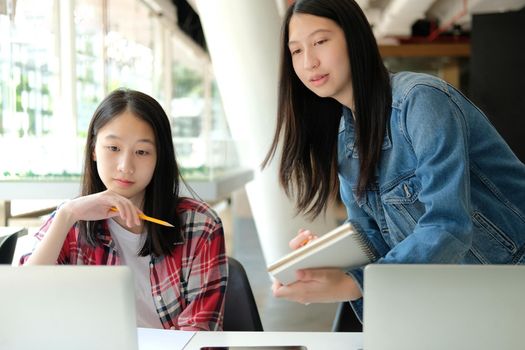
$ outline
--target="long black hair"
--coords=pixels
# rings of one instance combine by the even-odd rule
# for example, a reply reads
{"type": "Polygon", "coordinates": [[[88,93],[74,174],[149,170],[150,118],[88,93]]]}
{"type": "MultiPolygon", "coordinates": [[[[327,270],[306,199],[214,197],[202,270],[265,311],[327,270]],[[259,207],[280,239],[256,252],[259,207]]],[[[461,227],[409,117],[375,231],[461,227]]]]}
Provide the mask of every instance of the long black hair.
{"type": "MultiPolygon", "coordinates": [[[[153,130],[156,142],[157,160],[152,178],[145,191],[143,211],[154,217],[164,218],[174,225],[174,228],[168,228],[145,221],[147,235],[139,254],[141,256],[146,256],[153,253],[158,256],[170,254],[175,244],[183,241],[180,220],[177,210],[179,199],[179,170],[176,160],[169,120],[163,109],[155,99],[141,92],[127,89],[117,89],[109,94],[100,104],[94,113],[89,126],[85,150],[84,169],[82,184],[82,196],[93,194],[106,190],[97,170],[97,165],[93,158],[93,154],[99,130],[116,117],[125,111],[129,111],[149,125],[153,130]]],[[[98,232],[100,232],[103,221],[79,221],[80,236],[93,246],[99,242],[98,232]]]]}
{"type": "Polygon", "coordinates": [[[363,12],[354,0],[299,0],[292,4],[286,12],[282,28],[280,81],[279,81],[277,126],[272,145],[262,165],[263,169],[276,154],[281,138],[283,143],[280,162],[279,179],[288,196],[296,196],[298,211],[314,218],[326,209],[326,205],[329,199],[336,197],[338,191],[337,154],[338,127],[342,113],[342,105],[334,99],[320,97],[308,89],[300,80],[294,71],[290,52],[288,47],[289,35],[289,23],[294,14],[308,14],[329,19],[335,22],[344,32],[349,57],[354,96],[355,138],[360,161],[359,176],[356,189],[358,196],[363,196],[367,186],[374,178],[376,165],[379,159],[391,108],[391,91],[389,74],[383,63],[371,28],[363,12]]]}

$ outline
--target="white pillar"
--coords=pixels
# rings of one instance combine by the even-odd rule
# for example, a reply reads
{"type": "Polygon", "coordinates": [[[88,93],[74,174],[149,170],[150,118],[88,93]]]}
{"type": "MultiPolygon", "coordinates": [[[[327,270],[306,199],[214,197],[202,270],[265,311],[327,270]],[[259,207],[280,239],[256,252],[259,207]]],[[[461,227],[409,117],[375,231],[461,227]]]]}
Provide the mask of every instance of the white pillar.
{"type": "Polygon", "coordinates": [[[288,242],[296,233],[299,228],[309,228],[321,234],[336,226],[334,211],[328,211],[326,217],[309,223],[305,218],[295,215],[294,204],[288,199],[279,185],[277,175],[278,162],[274,160],[270,167],[261,172],[260,165],[270,147],[276,124],[280,29],[281,21],[275,1],[263,0],[195,0],[207,42],[223,104],[233,138],[238,142],[238,150],[242,165],[254,169],[254,180],[246,186],[247,192],[266,263],[270,263],[289,251],[288,242]]]}

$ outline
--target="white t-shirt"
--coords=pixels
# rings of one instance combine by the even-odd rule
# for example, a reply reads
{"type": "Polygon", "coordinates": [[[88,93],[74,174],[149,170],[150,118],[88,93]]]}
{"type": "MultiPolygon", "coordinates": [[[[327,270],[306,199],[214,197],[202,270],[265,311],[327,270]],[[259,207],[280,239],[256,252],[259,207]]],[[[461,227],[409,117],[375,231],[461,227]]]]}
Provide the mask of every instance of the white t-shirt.
{"type": "Polygon", "coordinates": [[[138,252],[142,246],[142,238],[145,233],[140,234],[136,234],[127,230],[119,225],[115,220],[109,218],[108,223],[110,232],[114,241],[122,263],[128,266],[132,271],[134,276],[137,322],[138,327],[154,328],[163,329],[159,316],[154,305],[150,281],[150,255],[144,257],[138,256],[138,252]]]}

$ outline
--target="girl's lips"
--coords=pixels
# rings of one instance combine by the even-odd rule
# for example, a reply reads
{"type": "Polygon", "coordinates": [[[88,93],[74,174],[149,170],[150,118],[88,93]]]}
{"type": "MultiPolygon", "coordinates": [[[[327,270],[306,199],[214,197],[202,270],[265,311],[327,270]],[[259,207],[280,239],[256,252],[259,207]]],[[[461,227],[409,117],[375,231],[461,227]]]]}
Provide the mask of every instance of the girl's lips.
{"type": "Polygon", "coordinates": [[[119,186],[124,187],[130,187],[134,182],[122,179],[115,179],[115,181],[119,186]]]}
{"type": "Polygon", "coordinates": [[[328,79],[329,74],[324,74],[322,75],[318,75],[314,76],[310,79],[310,83],[316,87],[324,84],[328,79]]]}

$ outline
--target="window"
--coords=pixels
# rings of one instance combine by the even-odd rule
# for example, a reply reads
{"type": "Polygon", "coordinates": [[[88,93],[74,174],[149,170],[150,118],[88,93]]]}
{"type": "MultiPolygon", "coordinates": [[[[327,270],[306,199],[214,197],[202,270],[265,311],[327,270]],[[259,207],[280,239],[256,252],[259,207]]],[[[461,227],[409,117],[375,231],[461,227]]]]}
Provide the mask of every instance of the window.
{"type": "Polygon", "coordinates": [[[238,160],[226,121],[222,106],[221,99],[214,79],[210,60],[207,54],[194,45],[188,44],[181,33],[175,32],[173,43],[172,60],[172,100],[170,106],[170,115],[172,119],[172,129],[177,159],[183,170],[185,177],[198,178],[210,178],[238,165],[238,160]]]}
{"type": "Polygon", "coordinates": [[[108,78],[106,90],[111,91],[120,87],[125,87],[140,90],[148,94],[153,95],[153,15],[147,6],[140,1],[132,0],[109,0],[108,5],[108,32],[106,37],[108,78]]]}
{"type": "MultiPolygon", "coordinates": [[[[95,109],[107,93],[121,86],[142,91],[158,99],[170,118],[179,164],[190,174],[211,176],[219,170],[236,164],[232,144],[213,77],[209,56],[178,30],[169,16],[159,16],[144,0],[6,0],[8,11],[0,16],[0,149],[9,151],[0,152],[1,180],[78,179],[82,170],[83,150],[89,122],[95,109]]],[[[171,2],[163,2],[165,6],[171,6],[171,2]]]]}
{"type": "Polygon", "coordinates": [[[2,116],[0,122],[0,148],[4,150],[17,150],[0,152],[0,163],[5,165],[2,176],[11,176],[15,174],[31,175],[36,173],[43,174],[53,172],[56,166],[53,161],[57,155],[65,153],[62,136],[65,131],[64,125],[58,116],[59,76],[59,56],[57,47],[59,41],[57,0],[17,0],[16,11],[0,16],[0,24],[2,28],[0,40],[2,49],[1,59],[2,79],[2,116]]]}
{"type": "Polygon", "coordinates": [[[94,111],[99,103],[103,98],[105,94],[104,83],[104,25],[103,21],[104,15],[103,0],[76,0],[74,12],[75,38],[76,76],[76,90],[77,134],[82,137],[86,137],[85,133],[88,129],[89,123],[94,111]]]}

